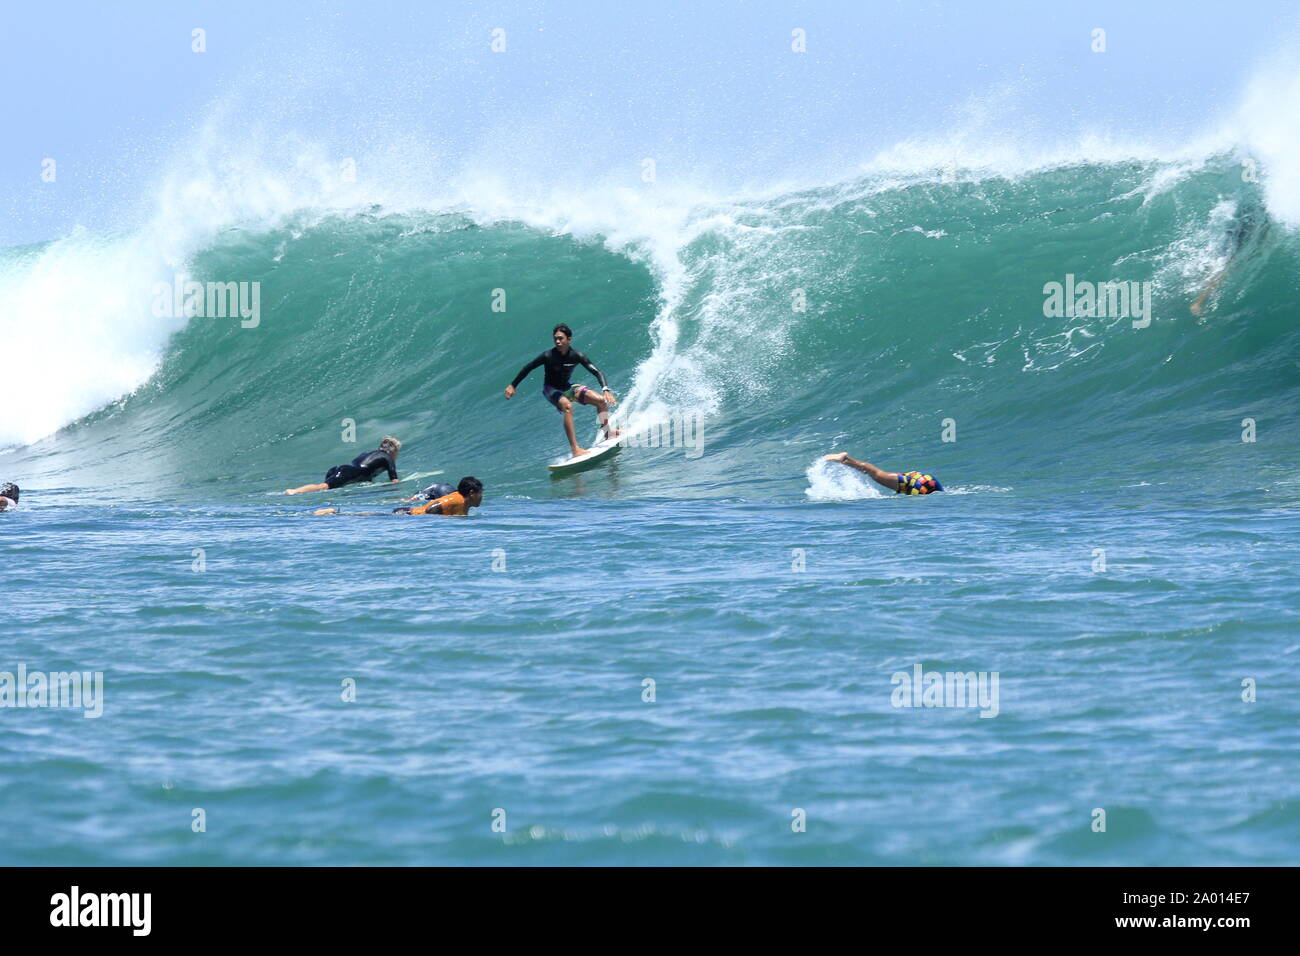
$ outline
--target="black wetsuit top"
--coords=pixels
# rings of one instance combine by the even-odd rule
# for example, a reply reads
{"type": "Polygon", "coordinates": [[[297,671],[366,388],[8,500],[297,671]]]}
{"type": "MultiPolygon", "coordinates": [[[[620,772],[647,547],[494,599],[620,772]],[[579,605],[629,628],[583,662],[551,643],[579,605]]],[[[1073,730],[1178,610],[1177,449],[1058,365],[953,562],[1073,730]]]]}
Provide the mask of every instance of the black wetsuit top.
{"type": "Polygon", "coordinates": [[[388,475],[391,480],[397,480],[398,476],[394,463],[387,454],[379,450],[375,450],[358,456],[351,463],[352,467],[356,468],[365,473],[364,480],[369,481],[381,470],[387,470],[388,475]]]}
{"type": "Polygon", "coordinates": [[[595,376],[603,389],[607,388],[606,380],[602,372],[582,353],[572,348],[565,354],[561,354],[557,348],[550,348],[522,368],[511,384],[514,388],[538,366],[545,366],[545,385],[563,393],[570,388],[570,379],[575,367],[580,364],[595,376]]]}

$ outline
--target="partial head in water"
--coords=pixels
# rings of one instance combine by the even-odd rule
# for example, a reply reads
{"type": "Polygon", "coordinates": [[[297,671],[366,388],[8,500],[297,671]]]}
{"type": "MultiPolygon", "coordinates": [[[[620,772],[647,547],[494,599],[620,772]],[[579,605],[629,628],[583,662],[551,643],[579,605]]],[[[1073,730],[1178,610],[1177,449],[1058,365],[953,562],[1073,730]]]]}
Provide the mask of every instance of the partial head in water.
{"type": "Polygon", "coordinates": [[[481,481],[471,476],[462,477],[456,489],[465,500],[468,506],[477,507],[481,505],[483,494],[483,485],[481,481]]]}
{"type": "Polygon", "coordinates": [[[401,442],[393,436],[386,436],[380,440],[379,450],[388,455],[392,460],[396,461],[401,448],[401,442]]]}
{"type": "Polygon", "coordinates": [[[20,489],[16,484],[9,482],[0,484],[0,497],[4,497],[9,499],[16,503],[19,501],[20,489]]]}

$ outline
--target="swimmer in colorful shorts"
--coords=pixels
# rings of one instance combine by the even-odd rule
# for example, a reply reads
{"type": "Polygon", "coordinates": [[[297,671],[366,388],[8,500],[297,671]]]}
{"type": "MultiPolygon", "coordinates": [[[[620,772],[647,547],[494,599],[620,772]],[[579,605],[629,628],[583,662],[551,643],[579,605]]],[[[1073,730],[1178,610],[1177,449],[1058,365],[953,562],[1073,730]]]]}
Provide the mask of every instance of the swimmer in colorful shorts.
{"type": "Polygon", "coordinates": [[[913,471],[905,473],[898,473],[885,471],[867,462],[853,459],[846,452],[824,455],[825,460],[844,464],[868,475],[879,484],[899,494],[922,495],[945,490],[936,479],[929,475],[913,471]]]}
{"type": "MultiPolygon", "coordinates": [[[[456,490],[418,506],[405,506],[394,509],[392,514],[419,515],[467,516],[469,507],[480,507],[483,497],[483,483],[476,478],[468,476],[461,479],[456,490]]],[[[325,508],[314,511],[313,515],[339,514],[338,508],[325,508]]],[[[364,516],[374,516],[382,513],[360,513],[364,516]]]]}
{"type": "Polygon", "coordinates": [[[285,494],[292,495],[338,488],[353,483],[373,481],[374,475],[382,470],[386,470],[392,484],[399,481],[395,465],[402,443],[392,436],[384,436],[378,449],[358,456],[350,464],[333,466],[326,474],[324,481],[286,490],[285,494]]]}
{"type": "Polygon", "coordinates": [[[578,445],[573,420],[573,403],[593,405],[597,412],[597,417],[606,438],[616,437],[619,433],[610,429],[607,411],[618,403],[608,386],[604,375],[583,353],[571,348],[572,331],[567,325],[559,324],[552,329],[555,347],[542,353],[521,369],[504,393],[507,399],[512,398],[520,382],[539,366],[545,366],[543,394],[564,416],[564,427],[574,458],[587,452],[578,445]],[[571,385],[570,378],[579,363],[598,379],[603,393],[599,393],[585,385],[571,385]]]}
{"type": "Polygon", "coordinates": [[[19,487],[13,483],[0,484],[0,512],[8,510],[12,510],[17,507],[20,491],[19,487]]]}

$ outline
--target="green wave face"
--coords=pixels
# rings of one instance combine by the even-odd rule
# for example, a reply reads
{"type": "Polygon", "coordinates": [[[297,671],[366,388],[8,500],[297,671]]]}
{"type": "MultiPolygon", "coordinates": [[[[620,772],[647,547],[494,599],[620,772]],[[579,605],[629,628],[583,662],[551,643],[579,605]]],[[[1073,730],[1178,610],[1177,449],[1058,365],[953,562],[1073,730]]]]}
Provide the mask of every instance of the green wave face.
{"type": "MultiPolygon", "coordinates": [[[[817,453],[839,447],[890,468],[933,470],[951,484],[995,484],[1007,471],[1078,489],[1154,473],[1200,484],[1199,473],[1281,475],[1297,452],[1297,247],[1292,234],[1268,223],[1261,201],[1228,157],[1155,188],[1156,164],[1080,165],[1013,179],[886,182],[874,178],[758,199],[701,205],[679,215],[672,236],[614,240],[458,213],[356,213],[227,231],[190,258],[186,271],[197,280],[259,282],[260,325],[244,329],[237,319],[193,317],[168,342],[146,385],[39,442],[4,453],[6,468],[34,483],[136,497],[261,493],[312,480],[392,433],[404,440],[401,471],[476,474],[501,493],[550,493],[545,464],[566,451],[558,415],[540,397],[541,371],[534,372],[511,403],[500,394],[520,366],[548,346],[552,325],[565,321],[622,398],[629,422],[700,415],[703,454],[649,447],[620,456],[618,492],[648,495],[798,495],[802,472],[817,453]],[[1152,323],[1135,329],[1133,316],[1045,316],[1045,285],[1078,282],[1150,283],[1152,323]],[[1202,319],[1188,307],[1226,264],[1202,319]],[[1255,419],[1259,440],[1243,453],[1242,420],[1255,419]],[[342,441],[347,421],[355,422],[356,444],[342,441]]],[[[580,438],[592,433],[593,415],[581,409],[580,438]]],[[[26,268],[13,252],[7,268],[26,268]]]]}

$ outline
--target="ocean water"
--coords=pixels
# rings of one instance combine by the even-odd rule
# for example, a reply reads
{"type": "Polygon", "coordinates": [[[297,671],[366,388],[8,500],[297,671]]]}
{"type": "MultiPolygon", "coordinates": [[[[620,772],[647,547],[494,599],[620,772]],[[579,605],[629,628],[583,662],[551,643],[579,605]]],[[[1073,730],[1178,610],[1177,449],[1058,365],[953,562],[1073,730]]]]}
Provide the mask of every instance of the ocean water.
{"type": "Polygon", "coordinates": [[[1298,240],[1229,151],[1186,161],[1096,160],[1005,174],[924,170],[690,204],[617,228],[562,207],[295,207],[176,237],[170,217],[124,235],[76,235],[0,253],[0,322],[9,322],[0,477],[23,485],[20,510],[0,516],[4,670],[103,672],[102,717],[67,708],[0,708],[0,864],[1287,864],[1300,846],[1296,789],[1300,715],[1298,240]],[[608,466],[556,480],[544,468],[565,446],[536,372],[511,403],[500,392],[560,321],[609,376],[632,427],[675,417],[695,423],[698,447],[628,447],[608,466]],[[483,479],[485,505],[465,521],[385,516],[412,485],[351,488],[293,499],[278,494],[375,445],[384,433],[402,438],[401,472],[483,479]],[[154,315],[151,295],[181,271],[197,280],[260,282],[260,321],[154,315]],[[1150,282],[1152,319],[1044,315],[1044,284],[1068,280],[1150,282]],[[900,678],[919,672],[984,674],[989,706],[898,706],[900,678]],[[831,450],[940,477],[946,494],[891,496],[818,458],[831,450]],[[1188,309],[1213,274],[1227,268],[1202,317],[1188,309]]]}

